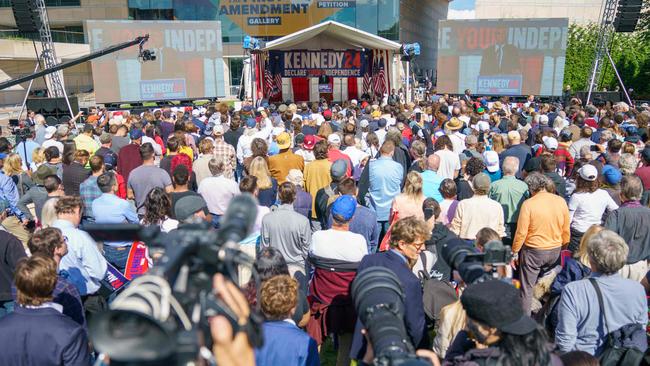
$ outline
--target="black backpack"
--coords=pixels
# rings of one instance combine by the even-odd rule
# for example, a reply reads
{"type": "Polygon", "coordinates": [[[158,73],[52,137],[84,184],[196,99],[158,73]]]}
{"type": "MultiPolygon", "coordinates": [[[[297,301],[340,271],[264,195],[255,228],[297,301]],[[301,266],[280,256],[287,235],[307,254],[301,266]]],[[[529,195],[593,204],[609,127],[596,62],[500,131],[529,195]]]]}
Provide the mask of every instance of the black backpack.
{"type": "Polygon", "coordinates": [[[424,311],[429,323],[435,324],[439,321],[440,313],[443,307],[455,302],[458,300],[458,296],[454,287],[450,282],[436,278],[431,276],[427,270],[427,260],[424,251],[420,253],[423,269],[419,271],[418,276],[422,284],[423,290],[423,303],[424,311]]]}
{"type": "Polygon", "coordinates": [[[627,324],[612,332],[609,331],[601,290],[594,278],[589,278],[590,283],[592,284],[597,294],[599,307],[607,334],[603,353],[599,356],[601,366],[617,366],[640,365],[644,360],[644,354],[647,349],[647,338],[645,330],[642,325],[633,323],[627,324]]]}

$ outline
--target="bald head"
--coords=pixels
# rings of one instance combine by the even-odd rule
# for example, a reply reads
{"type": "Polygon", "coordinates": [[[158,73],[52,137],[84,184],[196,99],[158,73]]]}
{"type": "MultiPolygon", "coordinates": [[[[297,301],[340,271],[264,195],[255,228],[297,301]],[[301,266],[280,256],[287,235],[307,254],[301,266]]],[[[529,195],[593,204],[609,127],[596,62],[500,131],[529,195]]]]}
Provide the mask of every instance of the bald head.
{"type": "Polygon", "coordinates": [[[437,171],[439,167],[440,163],[440,157],[435,154],[431,154],[427,159],[427,168],[428,170],[437,171]]]}
{"type": "Polygon", "coordinates": [[[504,175],[514,176],[518,170],[519,168],[519,159],[513,156],[509,156],[504,159],[502,168],[504,175]]]}

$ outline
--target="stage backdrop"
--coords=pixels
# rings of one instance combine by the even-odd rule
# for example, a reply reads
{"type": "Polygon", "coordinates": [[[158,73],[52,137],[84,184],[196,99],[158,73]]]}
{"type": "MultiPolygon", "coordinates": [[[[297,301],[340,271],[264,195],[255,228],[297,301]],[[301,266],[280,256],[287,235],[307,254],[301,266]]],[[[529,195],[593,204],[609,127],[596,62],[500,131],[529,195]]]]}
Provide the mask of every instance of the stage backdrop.
{"type": "Polygon", "coordinates": [[[445,93],[463,93],[467,89],[478,95],[529,95],[560,96],[562,92],[568,27],[568,18],[554,18],[552,19],[508,19],[444,20],[440,21],[438,38],[437,91],[445,93]]]}
{"type": "Polygon", "coordinates": [[[155,51],[156,61],[140,62],[137,57],[139,48],[135,46],[91,61],[96,101],[101,103],[152,100],[187,99],[221,97],[225,96],[224,68],[221,29],[220,21],[111,21],[87,20],[86,31],[91,51],[130,40],[148,33],[150,37],[144,48],[155,51]]]}

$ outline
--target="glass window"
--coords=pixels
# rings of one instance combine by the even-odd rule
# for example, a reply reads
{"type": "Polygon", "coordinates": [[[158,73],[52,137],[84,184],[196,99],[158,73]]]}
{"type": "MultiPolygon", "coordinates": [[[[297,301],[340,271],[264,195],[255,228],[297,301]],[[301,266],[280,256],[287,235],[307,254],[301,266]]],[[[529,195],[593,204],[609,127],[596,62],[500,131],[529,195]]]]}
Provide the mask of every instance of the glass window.
{"type": "Polygon", "coordinates": [[[243,58],[228,58],[229,65],[230,75],[231,95],[238,95],[241,82],[243,67],[243,58]]]}

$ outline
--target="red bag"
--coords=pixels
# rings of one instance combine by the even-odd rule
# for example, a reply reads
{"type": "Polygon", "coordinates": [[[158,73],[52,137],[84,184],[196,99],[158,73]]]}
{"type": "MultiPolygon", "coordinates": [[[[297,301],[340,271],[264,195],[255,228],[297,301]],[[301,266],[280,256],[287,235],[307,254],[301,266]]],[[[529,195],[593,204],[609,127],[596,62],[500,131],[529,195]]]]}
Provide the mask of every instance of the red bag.
{"type": "Polygon", "coordinates": [[[386,251],[390,249],[390,239],[391,235],[392,227],[399,219],[397,212],[393,211],[392,210],[390,220],[389,218],[390,225],[379,246],[379,247],[378,251],[383,252],[381,251],[386,251]]]}

